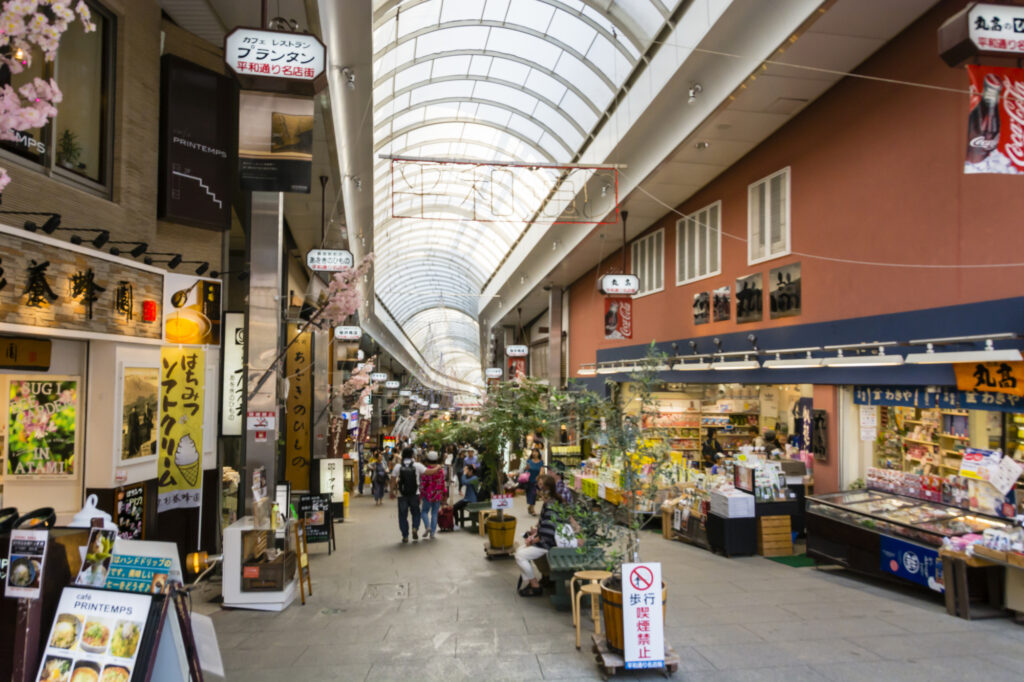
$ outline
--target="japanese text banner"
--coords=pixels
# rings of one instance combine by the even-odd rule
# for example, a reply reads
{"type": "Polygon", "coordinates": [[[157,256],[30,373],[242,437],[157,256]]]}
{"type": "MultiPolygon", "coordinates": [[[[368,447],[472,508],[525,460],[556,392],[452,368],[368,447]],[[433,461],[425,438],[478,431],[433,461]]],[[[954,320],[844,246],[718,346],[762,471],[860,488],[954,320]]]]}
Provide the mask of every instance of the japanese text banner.
{"type": "Polygon", "coordinates": [[[286,372],[289,390],[286,403],[285,430],[286,459],[285,476],[295,490],[308,490],[310,485],[310,460],[312,396],[312,334],[308,332],[298,334],[298,326],[291,323],[288,327],[288,343],[294,342],[289,349],[286,359],[286,372]]]}
{"type": "Polygon", "coordinates": [[[953,364],[957,382],[957,388],[962,391],[992,392],[1009,394],[1019,396],[1024,396],[1024,362],[990,362],[986,363],[961,363],[953,364]]]}
{"type": "Polygon", "coordinates": [[[179,508],[199,507],[201,502],[204,402],[205,351],[193,348],[176,348],[164,347],[161,352],[161,376],[160,439],[158,469],[158,512],[179,508]]]}

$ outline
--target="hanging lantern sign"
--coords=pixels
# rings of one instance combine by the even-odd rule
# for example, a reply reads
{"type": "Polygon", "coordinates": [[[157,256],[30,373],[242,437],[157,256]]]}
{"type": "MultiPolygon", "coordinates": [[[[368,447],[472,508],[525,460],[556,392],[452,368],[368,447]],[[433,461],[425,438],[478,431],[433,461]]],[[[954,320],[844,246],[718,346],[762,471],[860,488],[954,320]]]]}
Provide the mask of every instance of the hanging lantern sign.
{"type": "Polygon", "coordinates": [[[389,380],[385,382],[385,389],[395,389],[399,388],[400,384],[399,380],[389,380]]]}
{"type": "Polygon", "coordinates": [[[355,341],[360,340],[362,336],[362,329],[357,326],[339,326],[335,328],[334,332],[336,340],[355,341]]]}
{"type": "Polygon", "coordinates": [[[386,381],[388,376],[387,373],[379,372],[375,372],[370,374],[371,381],[376,382],[381,382],[386,381]]]}
{"type": "Polygon", "coordinates": [[[429,407],[431,408],[429,409],[437,409],[440,407],[438,403],[431,403],[429,407]]]}
{"type": "Polygon", "coordinates": [[[528,346],[520,344],[510,345],[506,347],[506,353],[507,357],[526,357],[529,352],[528,346]]]}
{"type": "Polygon", "coordinates": [[[402,397],[410,397],[411,395],[411,391],[409,390],[400,390],[398,394],[402,397]]]}
{"type": "Polygon", "coordinates": [[[636,275],[614,274],[607,274],[601,278],[599,288],[600,292],[609,295],[634,295],[638,293],[639,289],[639,279],[636,275]]]}
{"type": "Polygon", "coordinates": [[[503,375],[503,369],[499,367],[491,367],[485,369],[485,377],[489,379],[497,378],[501,378],[503,375]]]}
{"type": "Polygon", "coordinates": [[[310,96],[314,94],[325,86],[326,50],[324,44],[312,35],[297,33],[273,31],[238,27],[225,36],[224,51],[225,63],[236,76],[243,88],[310,96]]]}
{"type": "Polygon", "coordinates": [[[354,259],[352,254],[347,250],[342,250],[314,249],[307,252],[307,265],[311,270],[323,272],[336,272],[346,269],[351,269],[354,265],[354,259]]]}

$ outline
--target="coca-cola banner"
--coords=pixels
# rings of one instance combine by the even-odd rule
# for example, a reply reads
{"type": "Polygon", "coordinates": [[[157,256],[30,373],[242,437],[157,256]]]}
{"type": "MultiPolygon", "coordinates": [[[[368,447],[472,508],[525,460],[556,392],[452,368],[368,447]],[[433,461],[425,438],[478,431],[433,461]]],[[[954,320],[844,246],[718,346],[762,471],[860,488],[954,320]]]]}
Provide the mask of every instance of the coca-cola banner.
{"type": "Polygon", "coordinates": [[[1024,174],[1024,69],[975,65],[967,65],[971,94],[964,173],[1024,174]]]}
{"type": "Polygon", "coordinates": [[[623,298],[607,297],[605,301],[605,339],[632,339],[632,298],[623,298]]]}

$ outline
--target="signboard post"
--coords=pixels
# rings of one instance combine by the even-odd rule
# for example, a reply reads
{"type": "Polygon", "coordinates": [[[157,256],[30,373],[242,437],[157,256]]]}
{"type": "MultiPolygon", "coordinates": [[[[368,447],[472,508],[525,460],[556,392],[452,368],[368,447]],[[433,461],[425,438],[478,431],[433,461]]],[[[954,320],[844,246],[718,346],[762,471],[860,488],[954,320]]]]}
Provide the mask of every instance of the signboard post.
{"type": "Polygon", "coordinates": [[[307,252],[307,265],[312,271],[329,272],[337,272],[354,267],[354,262],[353,255],[347,250],[338,250],[315,249],[307,252]]]}
{"type": "Polygon", "coordinates": [[[665,667],[664,621],[663,617],[661,568],[660,563],[623,563],[622,569],[624,644],[625,669],[656,669],[665,667]]]}

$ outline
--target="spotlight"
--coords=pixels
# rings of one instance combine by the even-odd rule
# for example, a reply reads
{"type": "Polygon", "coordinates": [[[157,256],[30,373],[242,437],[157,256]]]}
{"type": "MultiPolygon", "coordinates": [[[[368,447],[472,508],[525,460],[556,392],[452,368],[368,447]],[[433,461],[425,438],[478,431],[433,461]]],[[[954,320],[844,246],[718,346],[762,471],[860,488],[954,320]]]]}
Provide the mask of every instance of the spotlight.
{"type": "Polygon", "coordinates": [[[112,255],[118,256],[122,253],[121,252],[119,248],[115,246],[111,246],[108,252],[112,255]]]}
{"type": "Polygon", "coordinates": [[[72,235],[69,239],[70,242],[75,245],[81,245],[83,241],[81,237],[80,236],[76,234],[77,235],[72,235]]]}
{"type": "Polygon", "coordinates": [[[34,221],[26,221],[23,226],[25,230],[30,232],[34,232],[40,228],[34,221]]]}
{"type": "Polygon", "coordinates": [[[53,214],[42,224],[42,230],[47,234],[51,234],[58,229],[61,223],[61,218],[58,214],[53,214]]]}
{"type": "Polygon", "coordinates": [[[693,104],[697,101],[697,96],[701,93],[703,89],[701,83],[693,83],[689,89],[688,94],[688,104],[693,104]]]}
{"type": "Polygon", "coordinates": [[[129,252],[133,257],[137,257],[145,253],[149,245],[145,243],[140,243],[129,252]]]}
{"type": "Polygon", "coordinates": [[[94,247],[98,249],[103,247],[109,240],[110,236],[110,232],[103,230],[93,239],[92,243],[94,247]]]}
{"type": "Polygon", "coordinates": [[[194,272],[198,275],[202,275],[208,270],[209,266],[209,262],[204,262],[197,266],[194,272]]]}
{"type": "Polygon", "coordinates": [[[167,264],[170,269],[175,269],[181,263],[182,259],[181,254],[175,254],[168,262],[167,264]]]}

